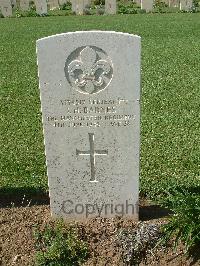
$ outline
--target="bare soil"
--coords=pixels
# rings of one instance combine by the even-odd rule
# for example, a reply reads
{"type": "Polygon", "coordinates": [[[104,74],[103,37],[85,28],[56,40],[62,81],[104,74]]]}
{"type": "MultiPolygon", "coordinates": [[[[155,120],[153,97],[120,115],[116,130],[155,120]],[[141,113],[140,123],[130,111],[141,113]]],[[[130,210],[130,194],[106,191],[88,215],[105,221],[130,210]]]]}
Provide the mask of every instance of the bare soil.
{"type": "MultiPolygon", "coordinates": [[[[0,209],[0,265],[2,266],[19,265],[17,266],[33,265],[35,253],[35,241],[33,237],[33,231],[36,225],[42,228],[46,224],[53,223],[50,214],[50,209],[48,205],[35,205],[28,207],[4,207],[0,209]]],[[[123,262],[122,257],[122,250],[116,243],[116,232],[121,228],[134,228],[137,224],[130,220],[124,220],[120,218],[108,219],[97,218],[88,220],[87,222],[77,223],[78,230],[81,238],[87,241],[90,249],[90,256],[84,266],[97,265],[113,265],[117,266],[124,265],[128,265],[123,262]]],[[[169,247],[164,250],[159,250],[155,253],[147,256],[146,262],[144,261],[139,264],[142,265],[173,265],[175,266],[200,265],[200,263],[191,258],[187,258],[183,253],[181,245],[176,252],[176,253],[169,247]]],[[[142,218],[148,223],[161,223],[165,222],[166,218],[152,219],[152,212],[156,217],[160,213],[154,205],[154,212],[152,211],[148,221],[147,217],[148,207],[152,210],[150,207],[144,204],[141,207],[142,218]]]]}

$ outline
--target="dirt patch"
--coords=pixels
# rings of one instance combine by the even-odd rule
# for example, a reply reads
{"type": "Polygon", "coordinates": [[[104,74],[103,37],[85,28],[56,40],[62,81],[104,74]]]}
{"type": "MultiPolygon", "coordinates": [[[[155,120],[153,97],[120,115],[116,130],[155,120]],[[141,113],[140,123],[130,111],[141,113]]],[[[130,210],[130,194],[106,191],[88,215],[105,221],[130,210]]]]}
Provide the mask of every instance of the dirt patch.
{"type": "MultiPolygon", "coordinates": [[[[53,222],[50,216],[50,211],[49,206],[44,206],[18,207],[0,209],[0,265],[4,266],[17,265],[22,266],[31,265],[34,260],[35,252],[33,235],[33,231],[36,225],[42,227],[46,224],[53,222]]],[[[122,265],[126,265],[122,259],[122,251],[116,240],[116,232],[122,228],[134,229],[137,224],[130,220],[124,220],[119,218],[109,219],[96,218],[83,223],[76,223],[79,233],[81,238],[88,242],[90,251],[90,257],[84,265],[116,265],[114,266],[122,265]]],[[[200,265],[198,262],[192,264],[192,259],[188,259],[183,255],[182,248],[180,246],[175,254],[171,248],[160,250],[153,254],[148,255],[147,258],[146,265],[177,265],[175,266],[184,265],[200,265]]],[[[147,223],[163,223],[166,219],[161,218],[159,219],[147,221],[147,223]]],[[[139,265],[145,265],[145,262],[144,262],[139,265]]]]}

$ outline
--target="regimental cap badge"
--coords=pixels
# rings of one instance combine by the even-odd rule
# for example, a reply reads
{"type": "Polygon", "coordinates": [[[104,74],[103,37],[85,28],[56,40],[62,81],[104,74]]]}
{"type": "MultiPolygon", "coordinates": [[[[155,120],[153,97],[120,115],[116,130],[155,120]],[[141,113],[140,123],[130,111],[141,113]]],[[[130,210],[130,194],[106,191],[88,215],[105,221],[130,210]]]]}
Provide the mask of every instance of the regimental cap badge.
{"type": "Polygon", "coordinates": [[[66,61],[65,66],[65,74],[67,79],[71,86],[81,93],[88,94],[93,94],[98,93],[106,88],[110,83],[112,79],[113,75],[113,68],[111,59],[107,55],[103,50],[94,46],[86,46],[78,48],[73,52],[69,56],[66,61]]]}

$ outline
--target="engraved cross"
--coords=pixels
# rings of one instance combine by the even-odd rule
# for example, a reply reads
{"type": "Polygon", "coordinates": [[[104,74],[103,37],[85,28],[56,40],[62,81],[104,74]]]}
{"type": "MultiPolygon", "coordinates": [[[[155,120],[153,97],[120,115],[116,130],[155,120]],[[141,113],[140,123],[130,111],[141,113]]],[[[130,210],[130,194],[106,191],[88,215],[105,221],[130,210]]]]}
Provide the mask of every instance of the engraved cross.
{"type": "Polygon", "coordinates": [[[99,182],[96,180],[95,173],[95,156],[100,155],[108,155],[108,150],[95,150],[94,143],[94,133],[88,133],[89,137],[90,150],[86,151],[81,151],[77,149],[76,150],[76,155],[85,155],[90,156],[91,172],[91,177],[90,182],[99,182]]]}

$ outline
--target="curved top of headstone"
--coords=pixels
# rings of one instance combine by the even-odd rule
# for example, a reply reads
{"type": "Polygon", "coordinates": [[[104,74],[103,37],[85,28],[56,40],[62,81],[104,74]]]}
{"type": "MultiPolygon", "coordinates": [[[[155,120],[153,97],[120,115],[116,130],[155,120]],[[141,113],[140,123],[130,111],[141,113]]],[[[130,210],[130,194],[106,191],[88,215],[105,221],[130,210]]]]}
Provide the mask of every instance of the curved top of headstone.
{"type": "MultiPolygon", "coordinates": [[[[71,32],[54,35],[37,40],[37,52],[39,60],[48,68],[49,82],[52,77],[55,82],[55,73],[50,71],[54,69],[58,72],[64,74],[65,81],[76,91],[82,94],[91,95],[103,92],[111,85],[115,87],[115,92],[122,89],[117,82],[116,76],[120,74],[120,80],[123,80],[121,87],[126,88],[125,83],[128,85],[131,81],[128,81],[128,77],[134,80],[131,82],[139,82],[138,80],[140,68],[140,64],[135,63],[135,70],[132,75],[127,74],[132,71],[130,67],[133,63],[139,61],[140,51],[140,37],[132,34],[110,31],[83,31],[71,32]]],[[[139,98],[139,91],[137,88],[134,92],[137,98],[139,98]]],[[[42,76],[40,73],[40,80],[42,76]]]]}
{"type": "Polygon", "coordinates": [[[53,35],[39,39],[36,41],[37,43],[45,40],[49,40],[54,38],[65,37],[72,35],[87,35],[85,34],[90,35],[91,33],[91,35],[95,34],[100,35],[104,34],[107,35],[105,34],[114,35],[112,34],[116,35],[129,37],[140,38],[141,38],[140,36],[132,34],[120,32],[110,31],[93,30],[89,31],[80,31],[70,32],[58,34],[53,35]]]}

